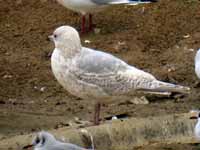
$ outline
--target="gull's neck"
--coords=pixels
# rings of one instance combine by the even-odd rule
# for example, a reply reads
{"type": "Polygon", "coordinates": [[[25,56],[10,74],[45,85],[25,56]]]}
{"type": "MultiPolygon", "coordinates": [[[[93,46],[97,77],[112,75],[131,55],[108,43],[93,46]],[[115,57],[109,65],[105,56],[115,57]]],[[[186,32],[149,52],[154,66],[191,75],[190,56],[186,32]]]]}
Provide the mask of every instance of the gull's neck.
{"type": "Polygon", "coordinates": [[[81,45],[67,44],[68,45],[64,45],[56,47],[56,50],[59,51],[59,52],[64,58],[69,59],[74,57],[81,52],[81,47],[82,49],[81,45]]]}

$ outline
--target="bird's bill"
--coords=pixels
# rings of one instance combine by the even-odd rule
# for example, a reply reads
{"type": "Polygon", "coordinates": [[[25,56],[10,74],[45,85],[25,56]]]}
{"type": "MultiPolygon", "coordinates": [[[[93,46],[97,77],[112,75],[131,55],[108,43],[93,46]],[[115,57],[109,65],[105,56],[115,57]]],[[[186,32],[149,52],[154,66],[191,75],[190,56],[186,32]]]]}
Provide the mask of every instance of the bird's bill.
{"type": "Polygon", "coordinates": [[[190,119],[197,119],[198,118],[199,110],[191,110],[190,113],[190,119]]]}
{"type": "Polygon", "coordinates": [[[33,144],[29,144],[31,145],[27,145],[23,147],[23,149],[27,149],[33,147],[33,144]]]}
{"type": "Polygon", "coordinates": [[[53,41],[54,38],[53,35],[51,35],[47,37],[50,39],[48,40],[53,41]]]}
{"type": "Polygon", "coordinates": [[[190,119],[197,119],[197,117],[195,116],[191,116],[190,119]]]}

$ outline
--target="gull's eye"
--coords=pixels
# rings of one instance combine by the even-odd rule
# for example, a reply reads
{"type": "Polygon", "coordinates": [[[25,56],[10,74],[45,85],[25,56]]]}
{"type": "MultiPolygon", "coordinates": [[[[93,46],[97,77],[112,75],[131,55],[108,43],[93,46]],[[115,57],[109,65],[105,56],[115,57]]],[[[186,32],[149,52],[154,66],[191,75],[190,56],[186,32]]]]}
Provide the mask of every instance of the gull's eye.
{"type": "Polygon", "coordinates": [[[37,145],[40,141],[41,140],[37,137],[35,141],[37,145]]]}
{"type": "Polygon", "coordinates": [[[58,35],[54,34],[54,38],[57,38],[57,36],[58,35]]]}

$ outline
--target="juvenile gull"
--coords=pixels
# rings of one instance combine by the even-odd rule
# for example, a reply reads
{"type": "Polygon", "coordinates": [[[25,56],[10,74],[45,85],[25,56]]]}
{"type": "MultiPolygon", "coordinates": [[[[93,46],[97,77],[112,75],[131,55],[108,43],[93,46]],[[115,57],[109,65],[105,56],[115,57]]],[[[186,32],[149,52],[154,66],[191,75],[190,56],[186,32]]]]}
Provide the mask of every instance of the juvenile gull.
{"type": "Polygon", "coordinates": [[[158,0],[57,0],[58,2],[59,3],[65,7],[66,7],[71,10],[81,13],[82,17],[82,21],[81,30],[82,33],[86,32],[85,27],[86,18],[86,14],[89,14],[89,30],[92,30],[92,13],[97,12],[102,10],[106,7],[110,5],[123,4],[138,5],[136,4],[146,3],[155,2],[158,0]]]}
{"type": "MultiPolygon", "coordinates": [[[[55,47],[51,57],[51,64],[52,70],[56,78],[61,85],[68,91],[72,94],[78,97],[85,99],[93,99],[99,102],[103,100],[114,99],[121,97],[130,97],[134,95],[142,92],[142,94],[147,93],[160,94],[164,94],[173,92],[184,93],[188,93],[191,88],[178,85],[163,82],[158,80],[152,75],[148,73],[129,65],[123,61],[110,54],[92,49],[84,47],[82,47],[79,35],[77,31],[73,28],[69,26],[61,26],[55,30],[53,34],[50,38],[54,41],[55,47]]],[[[101,104],[97,103],[95,109],[95,124],[99,124],[99,117],[100,105],[101,104]]]]}
{"type": "Polygon", "coordinates": [[[76,145],[70,143],[66,143],[56,140],[55,137],[51,134],[47,132],[43,131],[42,131],[38,133],[33,140],[32,144],[30,145],[25,146],[23,149],[27,149],[31,147],[34,147],[34,150],[87,150],[87,149],[80,147],[76,145]]]}

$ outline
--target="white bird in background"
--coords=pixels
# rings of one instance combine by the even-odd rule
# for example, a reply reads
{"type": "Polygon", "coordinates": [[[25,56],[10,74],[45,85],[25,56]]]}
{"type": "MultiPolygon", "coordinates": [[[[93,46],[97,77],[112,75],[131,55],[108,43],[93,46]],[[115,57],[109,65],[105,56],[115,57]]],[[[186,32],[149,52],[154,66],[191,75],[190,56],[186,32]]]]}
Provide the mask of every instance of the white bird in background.
{"type": "Polygon", "coordinates": [[[195,133],[195,138],[196,136],[197,140],[200,140],[200,112],[198,113],[197,122],[195,126],[195,132],[194,130],[195,133]]]}
{"type": "Polygon", "coordinates": [[[48,38],[54,41],[55,47],[51,57],[51,64],[52,70],[56,78],[61,85],[68,91],[72,94],[78,97],[85,99],[93,99],[97,101],[95,109],[95,124],[99,124],[100,103],[99,102],[103,100],[114,99],[129,97],[130,99],[134,95],[140,93],[164,94],[173,92],[184,93],[189,93],[190,89],[191,88],[178,85],[168,83],[157,80],[154,76],[148,73],[129,65],[123,61],[110,54],[92,49],[84,47],[82,47],[79,35],[77,31],[73,28],[69,26],[61,26],[54,31],[53,35],[48,38]]]}
{"type": "Polygon", "coordinates": [[[200,49],[199,49],[196,54],[195,59],[195,72],[198,78],[200,79],[200,49]]]}
{"type": "Polygon", "coordinates": [[[91,31],[93,29],[92,22],[92,13],[100,11],[106,7],[107,6],[117,4],[124,4],[135,5],[145,3],[157,2],[157,0],[57,0],[60,4],[69,9],[75,11],[82,14],[82,19],[81,32],[84,33],[86,32],[85,26],[86,24],[86,14],[89,14],[89,30],[91,31]]]}
{"type": "Polygon", "coordinates": [[[33,140],[32,144],[30,145],[24,146],[23,150],[24,149],[27,149],[31,147],[34,147],[34,150],[87,150],[87,149],[80,147],[76,145],[70,143],[66,143],[56,140],[54,136],[51,134],[47,132],[43,131],[42,131],[38,133],[37,134],[33,140]]]}
{"type": "Polygon", "coordinates": [[[200,141],[200,111],[198,110],[193,110],[189,112],[191,113],[191,115],[190,119],[197,119],[197,122],[195,126],[194,131],[195,138],[199,141],[200,141]]]}

